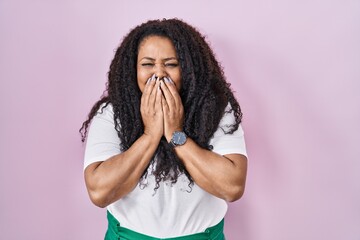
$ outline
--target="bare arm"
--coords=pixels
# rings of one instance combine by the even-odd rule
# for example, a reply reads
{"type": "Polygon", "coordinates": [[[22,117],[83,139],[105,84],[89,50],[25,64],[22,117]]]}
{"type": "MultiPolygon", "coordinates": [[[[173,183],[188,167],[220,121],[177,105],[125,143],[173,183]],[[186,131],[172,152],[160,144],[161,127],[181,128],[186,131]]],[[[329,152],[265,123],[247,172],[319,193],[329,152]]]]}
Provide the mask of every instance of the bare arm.
{"type": "Polygon", "coordinates": [[[121,198],[134,189],[138,183],[140,178],[147,167],[156,150],[161,138],[163,135],[163,115],[161,107],[161,92],[158,88],[159,83],[154,81],[149,81],[144,90],[141,101],[141,112],[144,125],[144,134],[138,139],[134,143],[128,150],[112,157],[102,162],[96,162],[89,165],[85,170],[85,181],[90,197],[94,204],[100,207],[105,207],[121,198]]]}
{"type": "Polygon", "coordinates": [[[158,145],[159,140],[153,139],[151,136],[143,134],[127,151],[114,156],[103,162],[96,162],[89,165],[85,170],[85,181],[90,197],[94,204],[100,207],[104,207],[121,198],[134,189],[138,183],[140,178],[147,167],[158,145]]]}
{"type": "MultiPolygon", "coordinates": [[[[175,147],[175,151],[196,183],[203,189],[213,195],[228,201],[234,201],[240,198],[244,192],[247,168],[247,159],[244,155],[238,154],[229,154],[223,156],[198,146],[192,139],[188,138],[187,142],[182,146],[175,147]]],[[[174,85],[171,81],[164,81],[165,84],[161,84],[161,88],[164,93],[165,98],[162,102],[164,115],[164,135],[169,142],[173,132],[182,130],[183,120],[183,106],[181,102],[181,99],[174,85]]]]}
{"type": "Polygon", "coordinates": [[[243,194],[245,186],[247,167],[247,158],[240,154],[229,154],[223,156],[208,150],[199,147],[193,140],[188,138],[187,142],[182,146],[176,146],[175,151],[184,164],[187,170],[197,184],[206,191],[213,195],[230,202],[240,199],[243,194]]]}

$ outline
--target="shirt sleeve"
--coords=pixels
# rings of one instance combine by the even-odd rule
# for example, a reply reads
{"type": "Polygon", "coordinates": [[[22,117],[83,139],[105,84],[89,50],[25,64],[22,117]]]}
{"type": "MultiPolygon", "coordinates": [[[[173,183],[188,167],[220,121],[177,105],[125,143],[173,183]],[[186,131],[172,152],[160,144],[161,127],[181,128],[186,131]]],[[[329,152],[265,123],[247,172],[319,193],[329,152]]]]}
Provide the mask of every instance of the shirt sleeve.
{"type": "Polygon", "coordinates": [[[120,140],[118,136],[115,128],[113,114],[114,116],[112,105],[108,104],[102,111],[101,109],[106,104],[102,104],[97,113],[93,118],[89,128],[86,144],[84,158],[84,169],[92,163],[100,161],[104,161],[113,156],[121,153],[120,148],[120,140]]]}
{"type": "Polygon", "coordinates": [[[225,109],[225,113],[219,124],[219,126],[210,142],[213,147],[212,151],[217,153],[221,155],[230,154],[241,154],[247,157],[246,147],[245,142],[244,136],[244,132],[240,124],[236,131],[231,134],[224,134],[229,130],[229,126],[235,122],[235,117],[233,111],[229,112],[227,111],[231,110],[230,102],[225,109]]]}

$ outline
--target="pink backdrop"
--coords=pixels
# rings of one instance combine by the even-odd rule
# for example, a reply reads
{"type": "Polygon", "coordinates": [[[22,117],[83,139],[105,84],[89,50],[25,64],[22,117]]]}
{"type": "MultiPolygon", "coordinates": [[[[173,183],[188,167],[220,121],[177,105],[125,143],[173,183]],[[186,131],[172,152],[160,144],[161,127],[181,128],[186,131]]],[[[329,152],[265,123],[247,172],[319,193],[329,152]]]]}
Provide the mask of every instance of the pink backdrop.
{"type": "Polygon", "coordinates": [[[0,0],[0,102],[1,106],[0,129],[0,239],[68,240],[81,239],[102,239],[106,226],[105,210],[96,207],[90,203],[85,189],[82,172],[83,147],[77,131],[93,103],[98,99],[104,89],[109,64],[117,45],[130,28],[148,19],[168,17],[179,17],[198,27],[208,38],[224,68],[244,111],[244,126],[250,160],[246,193],[241,200],[231,204],[226,220],[226,232],[229,240],[301,240],[305,239],[360,240],[360,14],[360,2],[351,0],[273,1],[221,1],[208,0],[186,1],[108,1],[0,0]]]}

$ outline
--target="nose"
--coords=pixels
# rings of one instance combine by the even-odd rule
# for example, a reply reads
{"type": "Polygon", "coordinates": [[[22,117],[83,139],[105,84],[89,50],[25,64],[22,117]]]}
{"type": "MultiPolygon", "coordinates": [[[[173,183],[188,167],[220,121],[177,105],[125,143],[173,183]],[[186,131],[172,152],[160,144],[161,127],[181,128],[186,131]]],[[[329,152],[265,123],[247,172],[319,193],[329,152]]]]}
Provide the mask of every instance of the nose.
{"type": "Polygon", "coordinates": [[[167,77],[167,74],[164,64],[156,64],[154,70],[155,76],[161,79],[164,79],[162,78],[167,77]]]}

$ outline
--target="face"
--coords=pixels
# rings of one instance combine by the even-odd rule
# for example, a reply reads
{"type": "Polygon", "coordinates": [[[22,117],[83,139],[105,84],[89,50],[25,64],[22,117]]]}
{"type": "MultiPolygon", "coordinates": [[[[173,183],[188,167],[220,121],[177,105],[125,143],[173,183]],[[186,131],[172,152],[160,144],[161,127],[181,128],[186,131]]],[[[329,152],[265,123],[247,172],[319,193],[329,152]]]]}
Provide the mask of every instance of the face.
{"type": "Polygon", "coordinates": [[[180,90],[181,86],[181,72],[180,67],[175,48],[171,40],[165,37],[159,36],[148,36],[140,43],[137,61],[137,79],[138,85],[142,93],[145,86],[147,80],[153,76],[154,73],[156,77],[162,78],[165,77],[169,77],[175,84],[178,91],[180,90]]]}

